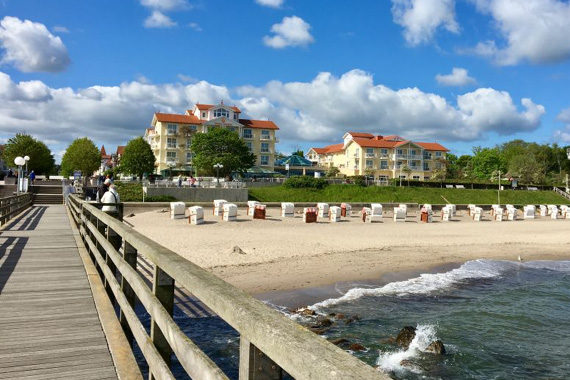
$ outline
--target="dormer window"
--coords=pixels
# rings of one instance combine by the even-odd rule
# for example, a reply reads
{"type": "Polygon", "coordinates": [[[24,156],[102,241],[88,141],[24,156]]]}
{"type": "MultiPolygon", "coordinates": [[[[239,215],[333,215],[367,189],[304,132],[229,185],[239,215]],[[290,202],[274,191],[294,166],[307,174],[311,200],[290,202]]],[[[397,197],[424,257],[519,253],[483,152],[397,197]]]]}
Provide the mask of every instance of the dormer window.
{"type": "Polygon", "coordinates": [[[206,116],[206,112],[202,112],[202,118],[205,118],[206,116]]]}
{"type": "Polygon", "coordinates": [[[229,111],[225,109],[221,108],[214,110],[214,118],[223,117],[229,118],[229,111]]]}

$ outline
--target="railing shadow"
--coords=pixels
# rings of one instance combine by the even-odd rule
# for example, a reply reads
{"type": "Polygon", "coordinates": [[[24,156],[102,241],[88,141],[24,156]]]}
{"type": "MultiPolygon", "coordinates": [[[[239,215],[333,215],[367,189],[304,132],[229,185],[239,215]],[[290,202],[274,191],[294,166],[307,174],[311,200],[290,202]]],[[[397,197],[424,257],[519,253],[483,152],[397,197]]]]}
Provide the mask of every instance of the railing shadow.
{"type": "Polygon", "coordinates": [[[23,252],[23,250],[28,241],[28,237],[6,237],[4,242],[0,246],[0,261],[5,255],[6,258],[0,267],[0,294],[2,294],[3,289],[11,275],[14,271],[19,260],[23,252]]]}
{"type": "Polygon", "coordinates": [[[45,212],[48,206],[32,206],[31,211],[27,213],[20,219],[15,224],[19,223],[22,219],[26,219],[18,228],[12,229],[18,231],[25,231],[34,230],[38,225],[41,218],[45,212]]]}

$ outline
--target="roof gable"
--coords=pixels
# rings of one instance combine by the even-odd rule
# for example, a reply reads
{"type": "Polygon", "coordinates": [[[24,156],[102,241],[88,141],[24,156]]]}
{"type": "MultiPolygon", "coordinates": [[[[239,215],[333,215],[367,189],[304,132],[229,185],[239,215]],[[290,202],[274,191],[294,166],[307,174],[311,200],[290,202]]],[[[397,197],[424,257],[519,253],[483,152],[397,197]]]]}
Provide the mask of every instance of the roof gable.
{"type": "MultiPolygon", "coordinates": [[[[230,109],[235,112],[237,113],[241,113],[240,109],[234,106],[229,106],[222,104],[215,105],[207,104],[202,104],[196,103],[195,107],[199,110],[201,111],[205,111],[209,110],[213,108],[223,108],[230,109]]],[[[186,111],[190,113],[192,112],[188,111],[186,111]]]]}

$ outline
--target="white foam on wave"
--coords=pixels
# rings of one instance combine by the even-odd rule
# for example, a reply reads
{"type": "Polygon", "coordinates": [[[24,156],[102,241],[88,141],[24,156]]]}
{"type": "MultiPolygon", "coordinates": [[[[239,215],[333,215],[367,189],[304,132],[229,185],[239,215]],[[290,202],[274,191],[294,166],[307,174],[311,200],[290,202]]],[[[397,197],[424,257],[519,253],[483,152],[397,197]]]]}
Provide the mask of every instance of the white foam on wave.
{"type": "Polygon", "coordinates": [[[424,352],[430,343],[438,339],[436,335],[436,329],[434,325],[418,325],[416,329],[416,335],[406,350],[401,350],[393,352],[380,352],[379,356],[376,363],[384,372],[397,372],[405,370],[416,372],[420,372],[421,370],[413,366],[413,363],[403,365],[401,364],[404,360],[409,361],[424,352]]]}
{"type": "Polygon", "coordinates": [[[379,288],[355,288],[351,289],[342,296],[338,298],[331,298],[315,304],[310,307],[312,309],[327,308],[341,303],[348,302],[367,296],[381,296],[390,295],[394,296],[419,295],[427,295],[453,286],[465,280],[492,278],[500,276],[507,271],[521,266],[529,268],[562,271],[570,271],[570,261],[535,261],[522,263],[511,261],[483,260],[473,260],[465,263],[460,267],[445,273],[426,274],[422,274],[418,277],[410,279],[405,281],[393,282],[379,288]]]}

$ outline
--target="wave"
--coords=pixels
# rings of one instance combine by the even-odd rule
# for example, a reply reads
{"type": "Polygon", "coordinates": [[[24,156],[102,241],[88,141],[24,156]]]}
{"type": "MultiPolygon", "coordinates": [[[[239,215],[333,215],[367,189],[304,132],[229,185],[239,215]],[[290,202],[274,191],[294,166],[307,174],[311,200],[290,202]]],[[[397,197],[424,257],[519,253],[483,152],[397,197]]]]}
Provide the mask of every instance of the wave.
{"type": "Polygon", "coordinates": [[[494,278],[502,275],[509,271],[522,267],[530,269],[546,270],[566,272],[570,272],[570,261],[539,261],[523,262],[488,260],[475,260],[466,262],[460,267],[445,273],[426,274],[422,274],[418,277],[410,279],[405,281],[393,282],[379,288],[355,288],[351,289],[342,296],[338,298],[331,298],[315,304],[309,308],[314,309],[327,308],[341,303],[353,301],[366,296],[387,296],[428,295],[454,286],[462,282],[469,280],[494,278]]]}
{"type": "Polygon", "coordinates": [[[416,328],[416,335],[406,350],[401,350],[393,352],[380,352],[379,356],[376,363],[384,372],[397,372],[407,370],[418,373],[422,371],[420,369],[415,367],[410,360],[419,356],[421,352],[425,351],[429,344],[438,339],[436,335],[436,329],[434,325],[418,325],[416,328]],[[407,361],[408,363],[403,366],[401,361],[407,361]]]}

